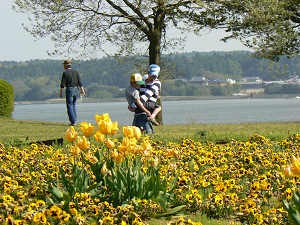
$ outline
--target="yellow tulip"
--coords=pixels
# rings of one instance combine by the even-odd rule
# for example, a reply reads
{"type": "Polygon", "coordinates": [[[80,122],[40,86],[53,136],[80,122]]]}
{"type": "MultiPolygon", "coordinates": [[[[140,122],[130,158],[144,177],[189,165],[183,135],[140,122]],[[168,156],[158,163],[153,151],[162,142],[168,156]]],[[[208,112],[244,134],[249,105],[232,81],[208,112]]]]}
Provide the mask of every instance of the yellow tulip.
{"type": "Polygon", "coordinates": [[[87,160],[92,163],[93,163],[93,164],[98,162],[98,159],[91,153],[87,153],[89,154],[85,154],[85,156],[86,160],[87,160]]]}
{"type": "Polygon", "coordinates": [[[107,174],[109,173],[109,170],[107,168],[106,163],[104,163],[101,169],[101,174],[104,174],[102,175],[107,174]]]}
{"type": "Polygon", "coordinates": [[[141,131],[139,127],[133,126],[134,136],[138,141],[141,137],[141,131]]]}
{"type": "Polygon", "coordinates": [[[87,150],[89,147],[90,146],[90,142],[88,142],[85,136],[81,137],[78,137],[77,144],[78,147],[82,150],[87,150]]]}
{"type": "Polygon", "coordinates": [[[150,143],[147,138],[144,138],[141,144],[142,148],[145,150],[151,151],[152,149],[152,147],[150,143]]]}
{"type": "Polygon", "coordinates": [[[121,144],[118,147],[118,149],[122,154],[127,155],[129,152],[130,154],[135,147],[136,145],[136,140],[137,139],[133,138],[124,137],[121,144]]]}
{"type": "Polygon", "coordinates": [[[120,153],[119,154],[117,150],[113,150],[112,154],[111,152],[111,157],[116,160],[117,164],[120,164],[121,163],[124,156],[120,153]]]}
{"type": "Polygon", "coordinates": [[[100,120],[99,124],[98,122],[98,127],[101,133],[105,135],[110,134],[112,130],[112,127],[113,125],[111,121],[107,121],[109,122],[102,120],[100,120]]]}
{"type": "Polygon", "coordinates": [[[119,154],[117,150],[116,149],[111,152],[111,156],[113,159],[117,158],[119,154]]]}
{"type": "Polygon", "coordinates": [[[109,138],[107,138],[106,141],[106,146],[111,149],[115,147],[115,143],[109,138]]]}
{"type": "Polygon", "coordinates": [[[293,175],[292,171],[291,170],[291,166],[288,166],[286,165],[282,167],[282,170],[286,177],[292,177],[293,175]]]}
{"type": "Polygon", "coordinates": [[[118,126],[118,122],[116,121],[114,122],[112,122],[112,126],[111,133],[109,134],[114,134],[119,130],[118,126]]]}
{"type": "Polygon", "coordinates": [[[66,140],[70,142],[74,142],[75,141],[77,136],[77,132],[75,130],[73,126],[71,126],[66,132],[66,140]]]}
{"type": "Polygon", "coordinates": [[[102,120],[107,121],[107,122],[111,120],[109,114],[108,113],[104,113],[106,114],[98,115],[99,114],[95,115],[95,118],[98,123],[102,120]]]}
{"type": "Polygon", "coordinates": [[[81,129],[83,133],[84,136],[89,137],[93,135],[95,127],[90,124],[92,123],[82,122],[81,125],[81,129]]]}
{"type": "Polygon", "coordinates": [[[123,132],[124,136],[130,138],[134,137],[134,132],[133,127],[135,126],[126,126],[124,127],[123,128],[123,132]]]}
{"type": "Polygon", "coordinates": [[[299,159],[297,159],[293,154],[292,158],[292,162],[291,169],[292,173],[296,175],[300,175],[300,163],[299,159]]]}
{"type": "Polygon", "coordinates": [[[105,138],[105,135],[103,134],[98,130],[95,134],[94,137],[96,140],[96,141],[100,142],[104,142],[105,138]]]}
{"type": "Polygon", "coordinates": [[[70,147],[71,153],[72,155],[77,156],[79,155],[81,150],[80,149],[77,145],[76,146],[72,146],[70,147]]]}

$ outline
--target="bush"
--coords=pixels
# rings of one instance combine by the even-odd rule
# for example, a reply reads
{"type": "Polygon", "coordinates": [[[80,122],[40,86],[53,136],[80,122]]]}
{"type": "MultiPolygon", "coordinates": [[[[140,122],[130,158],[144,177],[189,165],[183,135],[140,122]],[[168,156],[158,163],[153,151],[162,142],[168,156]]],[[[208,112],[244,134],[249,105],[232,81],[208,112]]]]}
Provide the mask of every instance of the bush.
{"type": "Polygon", "coordinates": [[[11,85],[7,82],[3,80],[0,80],[0,117],[5,117],[12,118],[12,113],[14,109],[14,91],[12,85],[11,85]]]}

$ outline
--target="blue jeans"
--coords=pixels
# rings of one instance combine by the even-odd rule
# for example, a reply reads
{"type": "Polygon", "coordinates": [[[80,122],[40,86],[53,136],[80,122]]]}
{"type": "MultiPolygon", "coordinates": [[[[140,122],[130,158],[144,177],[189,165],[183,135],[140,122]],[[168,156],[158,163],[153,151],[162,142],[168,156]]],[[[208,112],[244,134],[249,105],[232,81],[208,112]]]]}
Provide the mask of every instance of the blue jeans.
{"type": "Polygon", "coordinates": [[[66,90],[66,100],[67,112],[69,119],[69,120],[71,124],[75,124],[77,120],[76,103],[77,98],[78,94],[78,90],[79,91],[77,87],[67,87],[66,90]]]}
{"type": "Polygon", "coordinates": [[[145,134],[150,134],[154,133],[152,124],[150,123],[152,122],[148,122],[147,117],[147,115],[145,114],[135,114],[134,116],[133,123],[132,125],[140,128],[142,130],[140,131],[144,131],[147,133],[145,134]]]}

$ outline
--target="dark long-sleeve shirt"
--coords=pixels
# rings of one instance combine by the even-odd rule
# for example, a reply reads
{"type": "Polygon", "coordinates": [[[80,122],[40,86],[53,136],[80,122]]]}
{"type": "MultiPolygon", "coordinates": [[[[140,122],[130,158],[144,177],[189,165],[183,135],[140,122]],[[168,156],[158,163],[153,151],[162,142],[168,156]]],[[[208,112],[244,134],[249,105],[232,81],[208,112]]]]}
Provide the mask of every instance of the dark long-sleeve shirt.
{"type": "Polygon", "coordinates": [[[82,87],[82,84],[80,76],[78,71],[70,68],[71,69],[68,69],[63,72],[60,86],[61,88],[68,87],[78,87],[76,86],[82,87]]]}

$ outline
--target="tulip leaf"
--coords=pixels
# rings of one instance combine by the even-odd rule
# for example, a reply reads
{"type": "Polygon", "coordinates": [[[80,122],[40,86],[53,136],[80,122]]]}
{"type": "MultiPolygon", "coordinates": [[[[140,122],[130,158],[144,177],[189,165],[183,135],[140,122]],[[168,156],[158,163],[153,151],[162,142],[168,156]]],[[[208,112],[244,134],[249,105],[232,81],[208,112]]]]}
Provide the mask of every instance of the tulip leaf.
{"type": "Polygon", "coordinates": [[[176,215],[184,209],[187,207],[184,205],[180,205],[182,206],[179,206],[172,208],[168,211],[164,213],[158,214],[154,217],[157,218],[166,217],[176,215]]]}
{"type": "Polygon", "coordinates": [[[99,184],[95,184],[89,187],[86,191],[89,193],[90,193],[91,197],[96,197],[105,192],[106,190],[107,189],[103,187],[98,183],[99,184]]]}
{"type": "Polygon", "coordinates": [[[53,187],[49,185],[46,185],[45,188],[52,194],[55,199],[55,200],[60,201],[62,201],[64,196],[63,192],[58,188],[57,187],[53,187]]]}
{"type": "Polygon", "coordinates": [[[296,191],[295,193],[294,193],[292,198],[295,205],[297,211],[300,212],[300,199],[296,191]]]}

